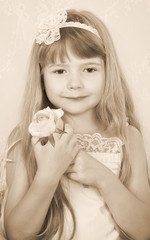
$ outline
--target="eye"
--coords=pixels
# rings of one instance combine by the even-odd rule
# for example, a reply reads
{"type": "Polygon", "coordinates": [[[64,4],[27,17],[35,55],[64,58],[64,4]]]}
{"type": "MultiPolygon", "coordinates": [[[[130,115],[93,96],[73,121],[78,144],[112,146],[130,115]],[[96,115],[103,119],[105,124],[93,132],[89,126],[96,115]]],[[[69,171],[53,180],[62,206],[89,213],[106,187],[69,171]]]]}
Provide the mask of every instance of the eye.
{"type": "Polygon", "coordinates": [[[62,74],[66,73],[66,70],[62,69],[57,69],[59,70],[55,70],[54,73],[58,74],[62,74]]]}
{"type": "Polygon", "coordinates": [[[88,73],[91,73],[96,71],[96,68],[90,67],[88,69],[87,67],[84,71],[88,73]]]}

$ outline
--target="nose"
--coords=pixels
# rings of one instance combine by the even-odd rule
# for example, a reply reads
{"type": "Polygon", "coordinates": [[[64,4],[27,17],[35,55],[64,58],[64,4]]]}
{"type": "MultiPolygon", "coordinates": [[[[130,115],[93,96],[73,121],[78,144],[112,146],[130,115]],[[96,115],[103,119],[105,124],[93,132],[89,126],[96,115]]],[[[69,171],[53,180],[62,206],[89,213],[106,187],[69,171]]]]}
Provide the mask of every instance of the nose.
{"type": "Polygon", "coordinates": [[[75,73],[70,73],[67,84],[67,88],[70,89],[75,89],[82,88],[83,84],[82,79],[80,75],[81,74],[75,73]]]}

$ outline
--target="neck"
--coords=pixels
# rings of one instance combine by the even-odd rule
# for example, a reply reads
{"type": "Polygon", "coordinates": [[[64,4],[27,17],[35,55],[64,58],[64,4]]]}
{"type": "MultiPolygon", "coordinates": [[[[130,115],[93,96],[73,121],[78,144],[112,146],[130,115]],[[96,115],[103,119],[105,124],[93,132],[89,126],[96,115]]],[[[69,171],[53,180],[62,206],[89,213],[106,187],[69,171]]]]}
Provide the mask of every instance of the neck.
{"type": "Polygon", "coordinates": [[[83,133],[92,134],[96,132],[97,132],[101,133],[103,128],[102,127],[100,121],[97,116],[95,111],[95,109],[93,113],[93,110],[91,113],[87,112],[77,115],[73,115],[66,113],[65,113],[63,118],[66,123],[70,124],[70,125],[73,129],[75,133],[78,133],[85,134],[83,133]]]}

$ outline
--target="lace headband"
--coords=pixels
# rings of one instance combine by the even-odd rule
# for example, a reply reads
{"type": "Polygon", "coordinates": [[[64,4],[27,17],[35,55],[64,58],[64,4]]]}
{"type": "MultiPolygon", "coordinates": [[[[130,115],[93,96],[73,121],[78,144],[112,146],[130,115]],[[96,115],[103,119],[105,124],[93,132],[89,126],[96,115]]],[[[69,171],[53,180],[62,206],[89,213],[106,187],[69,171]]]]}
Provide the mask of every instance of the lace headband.
{"type": "Polygon", "coordinates": [[[94,28],[85,24],[78,22],[66,22],[67,18],[67,12],[64,10],[63,10],[54,15],[48,16],[48,17],[43,19],[43,21],[39,24],[38,28],[38,32],[36,38],[35,37],[36,43],[40,44],[44,42],[47,45],[49,45],[56,41],[57,41],[61,38],[60,33],[60,28],[70,27],[74,27],[84,29],[91,32],[100,38],[100,37],[97,30],[94,28]]]}

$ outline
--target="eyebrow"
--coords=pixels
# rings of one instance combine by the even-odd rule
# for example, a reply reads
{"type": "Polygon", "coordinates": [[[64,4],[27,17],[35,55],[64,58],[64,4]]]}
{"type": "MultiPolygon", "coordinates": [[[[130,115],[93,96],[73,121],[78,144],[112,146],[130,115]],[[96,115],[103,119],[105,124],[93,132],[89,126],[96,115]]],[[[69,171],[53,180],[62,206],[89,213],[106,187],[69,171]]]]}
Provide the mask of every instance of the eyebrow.
{"type": "MultiPolygon", "coordinates": [[[[68,63],[61,63],[57,64],[50,64],[49,63],[48,68],[59,67],[66,67],[70,64],[68,63]]],[[[97,63],[99,62],[90,62],[86,61],[88,62],[82,63],[80,64],[84,66],[89,65],[93,65],[100,66],[103,64],[101,62],[97,63]]]]}

